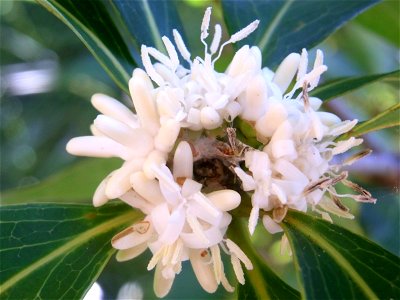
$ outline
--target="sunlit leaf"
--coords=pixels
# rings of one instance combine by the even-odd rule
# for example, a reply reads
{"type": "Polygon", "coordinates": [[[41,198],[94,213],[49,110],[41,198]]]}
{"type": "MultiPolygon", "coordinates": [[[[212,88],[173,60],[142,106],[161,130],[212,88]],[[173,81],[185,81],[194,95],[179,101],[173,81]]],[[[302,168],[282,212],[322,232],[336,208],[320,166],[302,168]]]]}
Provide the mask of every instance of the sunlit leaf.
{"type": "Polygon", "coordinates": [[[37,0],[37,2],[43,6],[68,26],[82,41],[115,82],[125,91],[128,92],[128,81],[135,64],[127,46],[106,9],[102,1],[83,1],[61,0],[37,0]]]}
{"type": "Polygon", "coordinates": [[[400,271],[400,259],[376,244],[343,228],[320,219],[299,212],[291,211],[287,216],[282,224],[290,242],[299,276],[299,280],[303,287],[302,293],[304,298],[309,299],[396,299],[400,294],[400,279],[398,275],[400,271]]]}
{"type": "Polygon", "coordinates": [[[353,136],[356,137],[370,132],[400,125],[400,104],[396,104],[379,114],[373,118],[367,121],[361,122],[355,126],[352,130],[342,136],[341,135],[341,139],[345,139],[353,136]]]}
{"type": "Polygon", "coordinates": [[[81,161],[70,167],[54,175],[35,185],[28,187],[19,189],[15,189],[4,193],[1,198],[1,204],[37,203],[38,202],[54,202],[54,201],[66,203],[86,202],[90,203],[94,192],[102,179],[121,164],[117,159],[87,159],[81,161]]]}
{"type": "Polygon", "coordinates": [[[151,1],[143,0],[139,1],[121,0],[115,0],[113,2],[125,21],[138,47],[144,45],[154,47],[160,50],[165,49],[161,38],[164,36],[172,37],[172,29],[176,29],[181,33],[183,33],[182,26],[178,15],[176,5],[180,2],[172,1],[151,1]]]}
{"type": "Polygon", "coordinates": [[[264,260],[259,255],[253,247],[249,238],[249,234],[247,226],[240,220],[233,220],[230,226],[230,238],[237,243],[246,254],[252,262],[254,269],[249,271],[245,269],[245,275],[246,285],[238,285],[238,299],[300,299],[300,293],[288,285],[283,281],[266,265],[264,260]]]}
{"type": "Polygon", "coordinates": [[[243,28],[255,19],[259,19],[260,23],[258,29],[248,37],[245,41],[239,42],[240,46],[245,44],[256,45],[260,48],[263,54],[263,65],[270,67],[274,67],[286,56],[292,52],[299,52],[303,48],[311,48],[323,40],[347,21],[371,5],[379,1],[376,0],[338,1],[325,0],[321,1],[296,1],[292,0],[278,1],[259,1],[255,0],[245,1],[240,1],[222,0],[224,15],[230,35],[243,28]]]}
{"type": "Polygon", "coordinates": [[[1,263],[0,272],[1,277],[0,294],[1,299],[77,299],[83,296],[102,270],[114,251],[110,243],[112,236],[128,224],[132,223],[139,217],[139,213],[123,204],[110,204],[99,210],[87,205],[61,204],[34,204],[28,205],[2,206],[0,212],[1,225],[0,230],[1,245],[0,256],[1,263]]]}
{"type": "Polygon", "coordinates": [[[339,96],[368,84],[381,80],[395,81],[399,82],[400,78],[400,71],[398,70],[392,72],[380,74],[376,74],[364,76],[356,77],[349,77],[337,79],[333,81],[325,83],[314,90],[309,94],[312,96],[317,97],[325,101],[333,99],[339,96]]]}

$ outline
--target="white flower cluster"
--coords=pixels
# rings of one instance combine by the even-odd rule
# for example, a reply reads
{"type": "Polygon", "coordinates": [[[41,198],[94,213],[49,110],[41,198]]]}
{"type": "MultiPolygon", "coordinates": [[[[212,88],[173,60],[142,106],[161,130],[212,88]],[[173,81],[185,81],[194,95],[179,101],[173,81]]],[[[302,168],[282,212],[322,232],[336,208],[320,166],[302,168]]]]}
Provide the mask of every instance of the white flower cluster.
{"type": "MultiPolygon", "coordinates": [[[[141,50],[144,70],[135,68],[129,86],[136,114],[116,100],[98,93],[92,97],[92,104],[101,113],[91,126],[92,136],[77,137],[68,142],[67,152],[77,155],[99,157],[120,157],[124,164],[104,179],[95,192],[93,202],[95,206],[103,205],[110,199],[119,198],[145,214],[145,218],[116,235],[111,243],[118,250],[117,259],[123,261],[134,258],[149,248],[153,255],[147,270],[155,269],[154,291],[161,298],[168,293],[183,261],[189,260],[202,287],[209,292],[214,292],[220,283],[229,291],[234,291],[225,275],[220,250],[229,255],[238,281],[244,285],[242,262],[247,269],[252,269],[251,262],[239,247],[225,236],[232,217],[228,212],[239,206],[241,199],[240,194],[234,190],[223,188],[206,193],[202,184],[193,179],[195,159],[204,148],[214,147],[212,142],[201,148],[191,134],[195,131],[204,136],[210,131],[239,118],[253,126],[261,147],[254,149],[245,145],[238,155],[233,144],[239,143],[235,137],[229,136],[230,146],[237,157],[226,157],[225,163],[241,181],[243,191],[252,193],[252,210],[250,215],[249,230],[253,233],[261,210],[272,214],[263,213],[263,223],[270,232],[281,231],[279,223],[284,217],[288,208],[306,211],[308,204],[345,216],[351,216],[337,198],[343,196],[336,193],[333,185],[340,181],[361,191],[362,195],[350,196],[361,201],[371,201],[368,193],[346,179],[346,173],[339,174],[338,167],[330,164],[332,157],[360,144],[362,140],[352,138],[345,141],[334,141],[338,136],[350,130],[358,121],[342,122],[333,114],[317,111],[323,101],[308,97],[308,92],[318,84],[319,77],[327,68],[323,63],[322,51],[318,51],[312,71],[307,71],[308,60],[306,50],[300,54],[290,54],[281,64],[275,73],[261,66],[261,51],[256,47],[244,46],[237,52],[224,74],[214,70],[214,63],[220,56],[225,45],[239,41],[253,32],[260,22],[254,21],[221,45],[221,26],[217,24],[210,46],[204,41],[208,36],[211,8],[207,8],[201,27],[201,40],[205,47],[204,59],[197,57],[192,60],[180,34],[174,29],[173,34],[176,48],[168,37],[162,37],[167,55],[151,47],[143,46],[141,50]],[[188,69],[179,62],[178,51],[184,60],[188,69]],[[296,75],[294,85],[286,92],[296,75]],[[326,191],[331,196],[330,200],[324,196],[326,191]],[[151,57],[158,62],[152,64],[151,57]]],[[[219,152],[207,149],[208,153],[219,152]]]]}

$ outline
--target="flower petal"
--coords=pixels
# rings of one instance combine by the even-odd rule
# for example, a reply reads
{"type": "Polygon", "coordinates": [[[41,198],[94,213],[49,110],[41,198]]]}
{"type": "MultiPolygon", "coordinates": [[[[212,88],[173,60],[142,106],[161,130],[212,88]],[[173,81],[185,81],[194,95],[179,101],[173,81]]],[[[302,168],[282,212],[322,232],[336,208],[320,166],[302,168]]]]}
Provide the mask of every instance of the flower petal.
{"type": "Polygon", "coordinates": [[[153,285],[154,291],[157,297],[162,298],[166,296],[168,294],[171,289],[174,279],[175,276],[171,278],[165,278],[162,274],[162,266],[159,262],[156,267],[156,271],[155,272],[153,285]]]}
{"type": "Polygon", "coordinates": [[[127,261],[135,258],[144,252],[148,248],[147,243],[143,243],[131,248],[120,250],[118,251],[116,255],[116,260],[119,262],[127,261]]]}
{"type": "Polygon", "coordinates": [[[142,171],[140,171],[135,173],[130,176],[130,182],[133,188],[138,194],[151,203],[155,205],[159,204],[165,200],[161,192],[158,181],[154,179],[148,179],[142,171]]]}
{"type": "Polygon", "coordinates": [[[206,250],[202,249],[189,249],[189,256],[192,267],[198,281],[204,290],[210,293],[214,293],[217,289],[218,285],[212,267],[208,262],[210,258],[206,250]]]}
{"type": "Polygon", "coordinates": [[[131,248],[135,247],[143,243],[148,242],[154,232],[153,227],[149,221],[142,221],[135,224],[125,229],[113,237],[111,241],[113,247],[120,250],[131,248]]]}
{"type": "Polygon", "coordinates": [[[143,159],[137,159],[125,162],[123,166],[119,169],[114,172],[112,176],[107,183],[105,192],[107,196],[111,199],[118,198],[131,189],[130,179],[130,175],[135,172],[141,169],[143,165],[143,159]]]}

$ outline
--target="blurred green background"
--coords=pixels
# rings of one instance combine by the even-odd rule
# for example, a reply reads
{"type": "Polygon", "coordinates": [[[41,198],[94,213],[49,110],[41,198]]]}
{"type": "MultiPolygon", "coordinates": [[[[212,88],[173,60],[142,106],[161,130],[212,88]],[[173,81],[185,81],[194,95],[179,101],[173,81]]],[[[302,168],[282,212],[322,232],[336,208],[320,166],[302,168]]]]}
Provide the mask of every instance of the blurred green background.
{"type": "MultiPolygon", "coordinates": [[[[108,94],[129,104],[129,98],[119,90],[72,31],[44,9],[33,2],[27,1],[0,1],[0,74],[1,80],[0,93],[1,179],[1,191],[33,185],[78,160],[65,152],[65,144],[71,137],[89,134],[89,125],[97,114],[90,104],[91,95],[99,92],[108,94]]],[[[325,61],[329,68],[323,77],[324,81],[343,76],[360,75],[388,72],[399,68],[400,24],[400,1],[383,1],[344,26],[318,47],[325,52],[325,61]]],[[[341,220],[334,218],[335,222],[367,236],[392,252],[399,254],[400,248],[399,233],[399,178],[400,162],[399,129],[395,128],[365,135],[365,146],[374,150],[373,154],[357,163],[352,170],[352,179],[368,188],[378,200],[376,205],[359,205],[347,202],[356,216],[355,220],[341,220]]],[[[338,114],[341,118],[365,120],[399,102],[399,80],[375,83],[327,104],[325,108],[338,114]]],[[[116,298],[120,286],[129,281],[137,284],[124,287],[130,294],[144,292],[145,298],[154,297],[151,290],[152,274],[144,271],[150,256],[147,254],[129,263],[119,264],[112,259],[99,281],[107,298],[116,298]]],[[[265,230],[259,228],[253,237],[254,243],[275,271],[292,285],[296,287],[296,280],[292,271],[291,257],[279,255],[279,237],[266,234],[265,230]]],[[[222,15],[217,2],[205,1],[181,1],[179,13],[185,25],[186,35],[200,45],[198,34],[204,7],[213,4],[215,21],[221,22],[222,15]]],[[[190,290],[190,294],[197,298],[208,297],[196,282],[190,267],[185,265],[184,275],[178,276],[168,298],[182,298],[190,290]]],[[[221,290],[211,297],[217,299],[228,296],[221,290]]]]}

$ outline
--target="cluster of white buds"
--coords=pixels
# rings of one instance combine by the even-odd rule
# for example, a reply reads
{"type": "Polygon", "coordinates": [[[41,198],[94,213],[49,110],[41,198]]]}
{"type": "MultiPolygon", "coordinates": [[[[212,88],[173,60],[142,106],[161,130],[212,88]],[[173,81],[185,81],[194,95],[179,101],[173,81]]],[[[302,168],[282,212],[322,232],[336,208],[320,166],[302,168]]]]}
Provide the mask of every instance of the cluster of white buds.
{"type": "Polygon", "coordinates": [[[92,104],[101,113],[91,126],[92,136],[77,137],[68,142],[67,151],[71,154],[96,157],[118,157],[125,161],[122,166],[108,175],[97,188],[92,201],[95,206],[104,205],[108,200],[118,198],[144,213],[146,218],[116,235],[112,240],[113,247],[119,250],[116,258],[120,261],[130,260],[149,248],[153,255],[147,270],[155,269],[154,289],[157,296],[163,297],[170,291],[175,275],[180,273],[182,261],[190,260],[199,282],[206,291],[214,292],[221,283],[229,292],[234,290],[225,275],[220,250],[229,255],[238,281],[244,285],[242,262],[249,271],[253,265],[237,244],[225,236],[232,218],[229,212],[241,204],[240,193],[217,184],[212,190],[193,178],[197,159],[219,159],[231,174],[241,180],[243,192],[251,192],[253,209],[250,214],[249,229],[253,233],[259,217],[259,211],[264,210],[263,223],[270,232],[282,231],[278,223],[284,218],[288,208],[306,211],[309,204],[327,218],[328,214],[317,209],[317,204],[326,211],[349,217],[348,209],[339,201],[339,197],[352,197],[360,201],[373,201],[370,194],[346,179],[347,173],[339,173],[339,166],[329,164],[332,157],[360,144],[363,140],[351,138],[345,141],[335,141],[337,137],[348,131],[356,124],[356,120],[341,122],[336,115],[318,111],[322,101],[308,96],[308,92],[317,86],[320,76],[327,68],[323,63],[322,52],[318,50],[313,69],[307,73],[308,56],[304,49],[301,55],[292,53],[283,61],[276,72],[261,67],[261,51],[256,47],[244,46],[238,50],[226,71],[222,73],[215,71],[214,64],[221,55],[225,45],[242,40],[257,28],[259,21],[255,21],[233,35],[221,45],[221,26],[217,24],[210,46],[204,41],[208,36],[211,8],[207,8],[203,19],[200,38],[205,47],[204,59],[197,57],[192,60],[179,32],[173,31],[175,46],[166,36],[162,38],[167,55],[152,47],[142,46],[141,51],[144,69],[135,69],[129,84],[132,99],[136,114],[116,100],[98,93],[92,97],[92,104]],[[260,146],[257,150],[236,139],[235,130],[228,126],[227,143],[216,141],[209,131],[230,123],[239,117],[253,127],[260,146]],[[333,186],[340,181],[361,192],[361,195],[339,195],[333,186]],[[184,67],[178,59],[180,54],[189,68],[184,67]],[[293,87],[287,90],[297,73],[293,87]]]}

